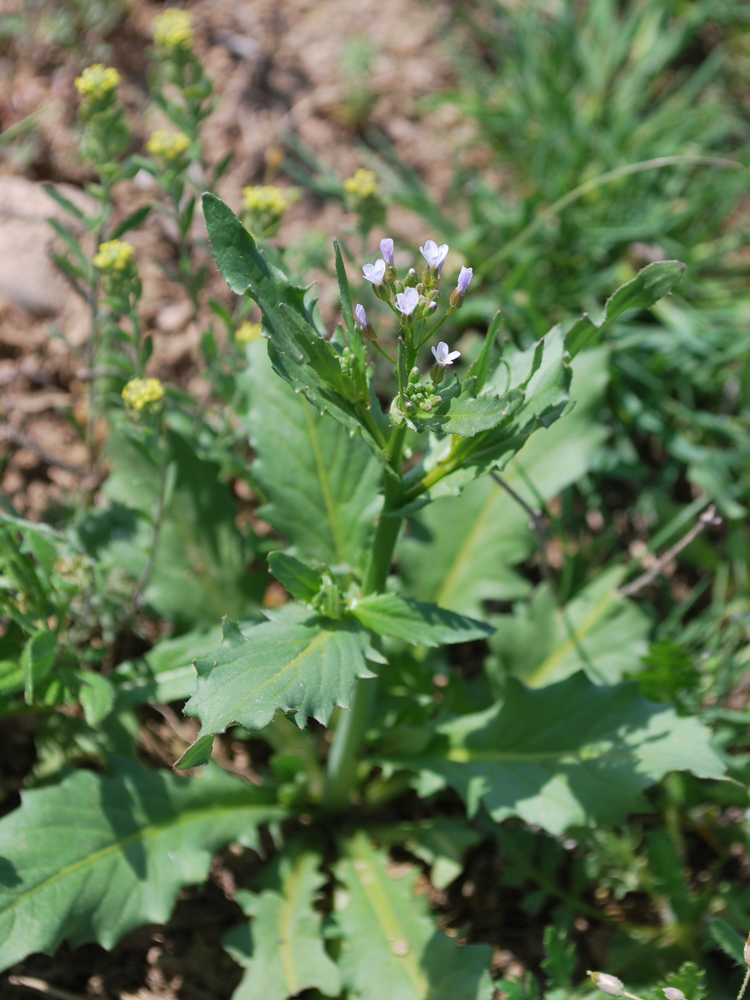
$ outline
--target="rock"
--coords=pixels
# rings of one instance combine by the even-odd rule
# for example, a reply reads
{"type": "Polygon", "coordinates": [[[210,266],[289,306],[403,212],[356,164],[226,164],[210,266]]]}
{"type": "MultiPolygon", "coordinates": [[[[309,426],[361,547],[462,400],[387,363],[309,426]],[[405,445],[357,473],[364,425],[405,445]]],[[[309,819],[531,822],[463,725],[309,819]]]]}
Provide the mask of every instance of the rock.
{"type": "MultiPolygon", "coordinates": [[[[51,217],[63,221],[82,232],[82,227],[47,195],[42,185],[19,177],[0,177],[0,294],[7,296],[15,303],[37,316],[52,316],[76,307],[71,305],[71,299],[78,297],[60,273],[50,257],[52,249],[57,247],[58,240],[47,220],[51,217]]],[[[60,192],[85,211],[93,209],[93,202],[81,191],[68,185],[58,185],[60,192]]]]}

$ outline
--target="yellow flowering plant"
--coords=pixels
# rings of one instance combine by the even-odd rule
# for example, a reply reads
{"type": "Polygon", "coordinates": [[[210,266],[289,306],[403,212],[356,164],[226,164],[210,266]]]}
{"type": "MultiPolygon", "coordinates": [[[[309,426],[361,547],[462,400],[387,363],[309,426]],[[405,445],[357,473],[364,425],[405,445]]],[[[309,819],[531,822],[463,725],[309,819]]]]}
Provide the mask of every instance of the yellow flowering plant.
{"type": "Polygon", "coordinates": [[[278,233],[284,215],[289,206],[298,198],[296,189],[287,190],[271,185],[257,185],[243,188],[243,220],[248,230],[256,237],[267,240],[278,233]]]}

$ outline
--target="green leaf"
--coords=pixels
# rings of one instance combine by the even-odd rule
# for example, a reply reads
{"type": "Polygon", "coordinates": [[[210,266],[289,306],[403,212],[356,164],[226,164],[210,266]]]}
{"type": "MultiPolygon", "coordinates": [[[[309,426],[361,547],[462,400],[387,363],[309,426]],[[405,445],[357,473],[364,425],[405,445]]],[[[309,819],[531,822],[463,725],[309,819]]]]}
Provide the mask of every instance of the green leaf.
{"type": "Polygon", "coordinates": [[[296,712],[295,721],[303,729],[310,715],[325,725],[335,705],[348,709],[356,679],[374,676],[366,666],[365,657],[377,655],[370,648],[368,634],[350,624],[321,618],[300,607],[288,606],[275,620],[256,626],[243,635],[232,621],[225,621],[223,646],[211,656],[196,660],[199,688],[186,705],[185,713],[200,718],[202,724],[200,736],[224,732],[231,723],[238,723],[251,731],[261,729],[271,721],[276,711],[296,712]]]}
{"type": "Polygon", "coordinates": [[[362,568],[374,519],[382,501],[378,496],[379,467],[359,437],[351,438],[339,424],[318,415],[302,396],[294,393],[279,379],[274,378],[261,343],[250,344],[248,370],[238,379],[241,385],[245,379],[251,406],[244,419],[256,456],[251,473],[267,501],[258,514],[289,540],[297,557],[335,567],[362,568]]]}
{"type": "Polygon", "coordinates": [[[473,814],[481,801],[497,823],[513,815],[558,835],[572,824],[621,823],[631,811],[648,812],[652,810],[641,792],[671,770],[689,770],[701,777],[722,778],[724,763],[711,747],[709,731],[694,718],[679,718],[673,709],[644,701],[633,682],[604,688],[591,683],[582,672],[559,683],[534,692],[510,677],[505,702],[482,712],[463,716],[439,726],[436,740],[423,757],[399,762],[423,773],[422,793],[450,784],[463,796],[473,814]]]}
{"type": "Polygon", "coordinates": [[[228,485],[220,480],[220,465],[199,457],[188,438],[175,430],[168,433],[164,463],[174,469],[174,488],[167,491],[156,551],[152,553],[153,521],[159,506],[159,470],[121,427],[112,428],[106,449],[113,470],[102,488],[110,506],[90,513],[78,530],[88,551],[97,555],[102,565],[139,580],[152,554],[155,561],[144,595],[145,605],[183,629],[218,622],[223,615],[244,616],[253,598],[258,599],[256,580],[246,572],[253,555],[249,541],[236,529],[237,508],[228,485]]]}
{"type": "Polygon", "coordinates": [[[541,687],[560,680],[581,669],[596,683],[613,683],[622,679],[624,673],[633,673],[640,669],[642,657],[646,654],[651,623],[647,615],[634,603],[618,596],[617,589],[624,576],[624,569],[616,566],[600,574],[573,600],[560,610],[548,585],[540,585],[528,605],[517,605],[513,614],[493,618],[497,631],[489,644],[504,675],[512,674],[531,687],[541,687]]]}
{"type": "Polygon", "coordinates": [[[344,889],[336,897],[336,922],[342,935],[340,965],[344,986],[359,1000],[442,1000],[488,1000],[493,993],[489,973],[492,948],[477,945],[459,946],[434,926],[424,896],[414,896],[415,871],[396,879],[389,874],[387,856],[375,850],[363,832],[342,843],[342,859],[336,867],[336,874],[344,889]]]}
{"type": "Polygon", "coordinates": [[[338,968],[327,954],[322,939],[322,918],[314,908],[317,894],[326,880],[320,870],[322,858],[319,852],[298,841],[287,846],[264,874],[262,880],[267,889],[258,895],[240,891],[235,898],[246,914],[253,918],[250,924],[235,928],[223,937],[222,943],[233,959],[246,969],[243,979],[233,996],[233,1000],[286,1000],[308,989],[317,989],[326,996],[337,997],[341,990],[341,978],[338,968]]]}
{"type": "Polygon", "coordinates": [[[21,659],[21,664],[24,680],[25,702],[29,705],[34,704],[36,687],[49,675],[54,665],[57,651],[57,637],[51,630],[45,630],[36,633],[30,637],[24,648],[21,659]]]}
{"type": "Polygon", "coordinates": [[[597,342],[609,325],[626,311],[632,309],[647,309],[669,293],[681,280],[686,266],[677,260],[654,262],[645,267],[630,281],[616,290],[606,303],[603,317],[599,323],[595,323],[585,314],[568,329],[565,340],[566,345],[571,357],[575,357],[582,349],[597,342]]]}
{"type": "Polygon", "coordinates": [[[488,378],[492,357],[494,344],[502,322],[501,312],[497,312],[492,319],[480,352],[470,367],[467,373],[467,378],[476,377],[477,390],[481,392],[488,378]]]}
{"type": "Polygon", "coordinates": [[[91,265],[87,257],[84,253],[81,247],[77,236],[69,227],[53,218],[48,218],[48,222],[58,236],[62,239],[69,251],[80,264],[84,274],[90,274],[91,270],[91,265]]]}
{"type": "Polygon", "coordinates": [[[738,964],[743,965],[744,961],[743,953],[746,941],[727,921],[718,918],[711,920],[709,926],[710,934],[720,949],[731,959],[738,964]]]}
{"type": "Polygon", "coordinates": [[[677,971],[668,973],[666,977],[666,986],[681,990],[686,997],[693,997],[700,998],[706,996],[706,973],[693,962],[684,962],[677,971]]]}
{"type": "Polygon", "coordinates": [[[464,866],[463,861],[466,851],[480,841],[481,837],[479,833],[466,824],[465,820],[457,820],[444,817],[435,817],[421,822],[396,824],[392,826],[371,828],[368,834],[379,844],[402,847],[431,867],[430,881],[436,889],[444,889],[458,877],[464,866]]]}
{"type": "Polygon", "coordinates": [[[270,571],[292,596],[305,603],[311,603],[320,590],[323,584],[323,577],[321,572],[302,562],[289,554],[281,552],[272,552],[267,559],[270,571]]]}
{"type": "Polygon", "coordinates": [[[69,214],[73,216],[80,221],[86,221],[86,215],[82,210],[60,192],[52,185],[47,183],[43,185],[45,193],[69,214]]]}
{"type": "MultiPolygon", "coordinates": [[[[456,495],[472,480],[494,469],[502,469],[522,447],[536,429],[551,426],[570,406],[569,391],[571,376],[561,331],[555,327],[537,345],[503,363],[473,402],[462,394],[447,405],[456,407],[456,424],[462,434],[470,434],[474,424],[475,436],[433,440],[422,462],[406,475],[406,502],[399,512],[404,513],[444,496],[456,495]],[[482,429],[486,422],[490,429],[482,429]]],[[[443,427],[451,428],[450,420],[443,427]]]]}
{"type": "Polygon", "coordinates": [[[110,777],[85,770],[71,772],[58,786],[22,792],[22,806],[0,821],[0,968],[4,969],[33,952],[51,953],[66,939],[73,948],[93,940],[110,949],[126,932],[144,923],[161,923],[169,918],[177,893],[185,886],[205,880],[214,852],[233,840],[258,850],[258,826],[284,818],[271,789],[251,786],[212,767],[198,778],[183,779],[164,772],[150,772],[136,762],[114,759],[110,777]]]}
{"type": "MultiPolygon", "coordinates": [[[[530,528],[530,516],[508,492],[491,479],[484,478],[469,484],[460,496],[439,499],[413,518],[410,534],[399,543],[397,557],[409,595],[467,614],[482,616],[484,600],[512,600],[526,595],[530,584],[511,568],[532,554],[539,542],[530,528]]],[[[602,348],[585,352],[576,363],[570,392],[577,404],[565,418],[548,429],[533,434],[519,454],[509,462],[501,477],[532,509],[538,507],[539,497],[546,501],[585,474],[607,432],[598,418],[598,410],[608,379],[608,353],[602,348]]]]}
{"type": "Polygon", "coordinates": [[[520,389],[501,395],[489,393],[478,395],[478,381],[472,377],[465,377],[459,395],[452,398],[445,407],[441,407],[439,418],[430,422],[439,425],[440,433],[457,435],[470,438],[483,432],[494,429],[503,423],[509,422],[517,411],[523,406],[524,396],[520,389]]]}
{"type": "Polygon", "coordinates": [[[485,638],[492,634],[492,628],[484,623],[441,608],[436,605],[422,603],[402,598],[394,594],[376,594],[352,601],[349,612],[368,628],[379,635],[403,640],[413,645],[424,645],[433,647],[485,638]]]}
{"type": "Polygon", "coordinates": [[[343,374],[335,348],[317,332],[304,299],[306,290],[292,285],[279,269],[270,264],[240,221],[226,204],[214,195],[208,193],[203,196],[204,215],[217,265],[230,288],[237,294],[249,294],[260,308],[270,337],[268,351],[275,371],[297,392],[303,393],[320,414],[327,412],[342,424],[350,434],[360,433],[380,462],[386,462],[371,411],[374,402],[369,398],[359,399],[355,384],[343,374]]]}
{"type": "Polygon", "coordinates": [[[107,717],[114,707],[115,699],[115,689],[109,679],[100,674],[89,671],[78,671],[76,675],[80,683],[78,698],[83,709],[85,719],[89,726],[96,727],[107,717]]]}
{"type": "Polygon", "coordinates": [[[153,208],[153,204],[147,204],[137,209],[120,222],[114,229],[109,238],[112,239],[118,239],[133,229],[138,227],[148,216],[153,208]]]}
{"type": "MultiPolygon", "coordinates": [[[[222,627],[218,625],[211,629],[194,630],[176,638],[164,639],[145,654],[142,660],[125,660],[116,667],[113,679],[117,687],[118,704],[167,703],[179,700],[185,700],[195,691],[197,675],[193,662],[194,658],[208,655],[222,642],[222,627]]],[[[240,621],[240,628],[249,628],[258,623],[257,619],[240,621]]]]}

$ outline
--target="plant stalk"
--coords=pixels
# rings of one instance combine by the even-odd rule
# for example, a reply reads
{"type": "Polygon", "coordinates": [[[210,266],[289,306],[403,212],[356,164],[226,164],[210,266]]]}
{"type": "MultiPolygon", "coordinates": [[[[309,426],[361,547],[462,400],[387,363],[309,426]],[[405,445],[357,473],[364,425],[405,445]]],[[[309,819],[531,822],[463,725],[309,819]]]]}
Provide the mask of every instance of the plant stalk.
{"type": "MultiPolygon", "coordinates": [[[[340,715],[328,760],[321,804],[325,810],[334,813],[343,812],[349,805],[355,780],[360,750],[377,690],[377,678],[356,681],[350,709],[340,715]]],[[[393,430],[388,445],[389,462],[396,476],[384,473],[384,504],[377,526],[364,576],[362,590],[363,596],[384,591],[403,519],[398,516],[387,516],[387,512],[398,508],[402,501],[402,451],[406,428],[402,425],[393,430]]]]}

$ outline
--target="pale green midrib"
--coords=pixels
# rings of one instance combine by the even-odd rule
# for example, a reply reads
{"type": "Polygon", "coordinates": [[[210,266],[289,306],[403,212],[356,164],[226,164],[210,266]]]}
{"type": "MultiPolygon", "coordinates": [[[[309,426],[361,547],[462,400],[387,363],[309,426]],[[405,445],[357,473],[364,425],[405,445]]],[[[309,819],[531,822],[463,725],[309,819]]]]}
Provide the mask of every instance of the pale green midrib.
{"type": "Polygon", "coordinates": [[[293,997],[300,993],[300,988],[296,971],[294,959],[295,950],[293,940],[294,902],[298,888],[304,873],[305,856],[303,854],[298,865],[293,868],[291,875],[284,887],[280,911],[279,930],[281,959],[284,970],[284,976],[289,995],[293,997]]]}
{"type": "Polygon", "coordinates": [[[317,646],[327,641],[332,637],[333,633],[326,630],[317,633],[309,643],[289,663],[275,671],[272,675],[257,685],[243,697],[237,703],[241,705],[255,698],[264,687],[282,678],[289,670],[295,667],[305,659],[310,656],[317,646]]]}
{"type": "Polygon", "coordinates": [[[316,426],[312,419],[312,415],[309,407],[305,405],[304,412],[313,454],[318,471],[318,475],[320,486],[328,516],[334,548],[338,562],[342,563],[346,562],[345,553],[345,544],[340,533],[339,520],[331,493],[330,486],[320,447],[316,426]]]}
{"type": "MultiPolygon", "coordinates": [[[[497,499],[497,491],[491,490],[471,531],[464,541],[457,558],[446,575],[436,597],[436,603],[443,607],[450,607],[450,595],[453,590],[455,579],[464,571],[465,565],[474,549],[477,537],[485,531],[485,523],[490,516],[491,510],[497,499]]],[[[518,478],[518,473],[514,471],[505,481],[511,483],[518,478]]]]}
{"type": "Polygon", "coordinates": [[[598,599],[589,613],[580,625],[574,629],[574,637],[568,636],[565,642],[554,652],[528,677],[524,679],[528,687],[536,687],[552,674],[562,660],[572,651],[577,649],[581,642],[601,619],[610,604],[615,603],[617,598],[613,592],[609,591],[598,599]]]}
{"type": "Polygon", "coordinates": [[[266,817],[273,811],[271,806],[245,805],[235,803],[221,808],[214,807],[204,810],[193,809],[179,813],[176,819],[169,819],[164,822],[143,827],[122,840],[118,840],[64,868],[27,891],[15,897],[8,906],[0,909],[0,917],[4,917],[18,907],[26,900],[45,890],[87,866],[92,866],[116,853],[122,853],[129,847],[138,842],[144,842],[171,829],[175,831],[193,822],[209,819],[213,816],[219,817],[229,814],[235,814],[239,811],[259,810],[264,812],[264,818],[258,821],[263,823],[266,817]]]}
{"type": "Polygon", "coordinates": [[[381,872],[362,837],[358,834],[346,844],[346,851],[353,860],[352,870],[374,912],[385,937],[389,953],[394,954],[392,950],[393,938],[406,941],[409,945],[409,950],[405,956],[395,956],[403,965],[418,997],[427,997],[429,990],[429,984],[420,971],[417,957],[414,952],[409,935],[404,930],[389,901],[387,892],[383,885],[381,872]],[[355,862],[366,863],[368,871],[375,877],[369,882],[360,878],[355,862]]]}

